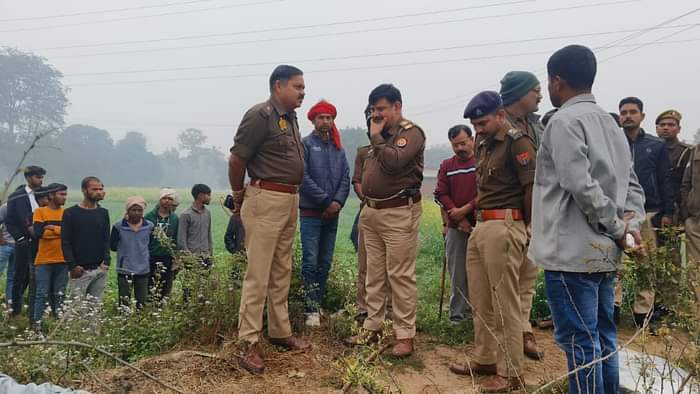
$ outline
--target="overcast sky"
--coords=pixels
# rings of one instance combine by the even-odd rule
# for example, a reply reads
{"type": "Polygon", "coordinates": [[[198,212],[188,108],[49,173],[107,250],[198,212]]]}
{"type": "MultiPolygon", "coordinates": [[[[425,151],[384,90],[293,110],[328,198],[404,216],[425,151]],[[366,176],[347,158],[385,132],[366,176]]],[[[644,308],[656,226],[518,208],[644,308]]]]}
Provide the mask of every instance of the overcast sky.
{"type": "MultiPolygon", "coordinates": [[[[65,74],[64,82],[70,89],[67,123],[85,123],[108,130],[116,140],[132,129],[146,134],[150,148],[158,152],[176,144],[176,134],[190,126],[204,130],[211,144],[225,150],[231,145],[237,124],[248,107],[267,98],[267,77],[277,63],[291,63],[305,70],[307,95],[299,117],[303,135],[312,129],[305,116],[309,107],[323,97],[338,106],[338,127],[363,125],[363,112],[369,91],[379,83],[392,82],[403,92],[404,115],[426,130],[429,145],[446,143],[446,129],[463,121],[462,112],[469,98],[482,89],[497,89],[500,78],[509,70],[529,70],[539,75],[546,93],[545,63],[552,51],[574,42],[596,48],[599,65],[594,91],[601,105],[613,112],[620,98],[634,94],[645,102],[646,129],[653,132],[656,114],[671,107],[684,113],[682,138],[690,140],[700,126],[698,60],[700,35],[700,11],[692,13],[700,4],[695,0],[535,0],[421,1],[221,0],[123,0],[116,2],[84,0],[0,0],[0,43],[40,54],[65,74]]],[[[539,110],[543,113],[552,107],[546,96],[539,110]]]]}

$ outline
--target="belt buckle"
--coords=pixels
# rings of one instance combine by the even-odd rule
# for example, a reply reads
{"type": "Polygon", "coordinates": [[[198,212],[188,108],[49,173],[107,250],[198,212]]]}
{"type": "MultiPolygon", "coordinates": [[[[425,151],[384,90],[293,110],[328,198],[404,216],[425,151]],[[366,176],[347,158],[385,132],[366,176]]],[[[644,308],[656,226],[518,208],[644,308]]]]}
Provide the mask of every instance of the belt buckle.
{"type": "Polygon", "coordinates": [[[371,208],[376,209],[376,201],[366,198],[366,205],[371,208]]]}

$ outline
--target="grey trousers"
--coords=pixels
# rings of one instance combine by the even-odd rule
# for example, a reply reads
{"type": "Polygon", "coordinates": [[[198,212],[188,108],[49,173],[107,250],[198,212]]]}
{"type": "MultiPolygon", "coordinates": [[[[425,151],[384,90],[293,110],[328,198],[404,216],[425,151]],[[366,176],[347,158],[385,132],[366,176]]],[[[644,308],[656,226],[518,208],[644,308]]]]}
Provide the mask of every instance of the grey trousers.
{"type": "Polygon", "coordinates": [[[469,293],[468,290],[466,268],[466,255],[468,235],[465,233],[455,228],[448,228],[446,236],[446,253],[448,269],[450,274],[451,282],[450,307],[450,320],[460,320],[465,319],[470,312],[470,308],[467,302],[469,293]]]}

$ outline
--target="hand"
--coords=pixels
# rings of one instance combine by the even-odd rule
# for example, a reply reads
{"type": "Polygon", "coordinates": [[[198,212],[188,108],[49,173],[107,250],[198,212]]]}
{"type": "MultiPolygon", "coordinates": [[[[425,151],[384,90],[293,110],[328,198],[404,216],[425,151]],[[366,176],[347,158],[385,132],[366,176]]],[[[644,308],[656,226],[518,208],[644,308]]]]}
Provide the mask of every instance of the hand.
{"type": "Polygon", "coordinates": [[[49,230],[52,231],[57,227],[54,225],[49,224],[44,227],[45,230],[49,230]]]}
{"type": "Polygon", "coordinates": [[[232,211],[233,215],[240,215],[241,210],[243,202],[243,200],[239,201],[241,202],[235,202],[234,200],[234,208],[232,211]]]}
{"type": "Polygon", "coordinates": [[[73,279],[77,279],[83,276],[85,270],[84,268],[80,266],[77,266],[70,270],[70,278],[73,279]]]}
{"type": "Polygon", "coordinates": [[[663,216],[661,220],[661,227],[663,227],[663,228],[672,226],[673,222],[672,218],[668,216],[663,216]]]}
{"type": "Polygon", "coordinates": [[[107,265],[103,262],[102,264],[101,262],[99,269],[103,272],[107,272],[109,269],[109,265],[107,265]]]}
{"type": "Polygon", "coordinates": [[[467,234],[470,234],[473,228],[472,227],[468,220],[465,218],[466,219],[462,219],[458,224],[458,229],[463,232],[467,234]]]}
{"type": "Polygon", "coordinates": [[[466,206],[458,208],[456,207],[448,210],[448,215],[451,221],[458,223],[462,221],[465,217],[467,212],[466,211],[466,206]]]}
{"type": "Polygon", "coordinates": [[[640,232],[637,230],[628,231],[626,227],[624,234],[622,238],[616,241],[617,245],[627,253],[633,257],[643,257],[647,255],[646,248],[640,232]],[[634,246],[627,245],[626,239],[628,234],[632,236],[634,241],[634,246]]]}
{"type": "Polygon", "coordinates": [[[377,118],[373,118],[370,124],[370,135],[373,136],[378,134],[382,132],[383,131],[387,123],[386,117],[380,120],[375,119],[377,118]]]}
{"type": "Polygon", "coordinates": [[[338,202],[334,201],[325,209],[327,210],[332,214],[336,214],[340,211],[342,207],[341,206],[338,202]]]}

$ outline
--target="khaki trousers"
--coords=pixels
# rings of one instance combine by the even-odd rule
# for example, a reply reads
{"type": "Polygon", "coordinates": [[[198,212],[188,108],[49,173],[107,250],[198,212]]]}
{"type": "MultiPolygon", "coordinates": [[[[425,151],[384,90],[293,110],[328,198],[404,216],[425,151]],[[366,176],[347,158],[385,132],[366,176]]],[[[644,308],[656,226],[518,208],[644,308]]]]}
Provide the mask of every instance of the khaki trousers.
{"type": "Polygon", "coordinates": [[[519,285],[520,303],[522,314],[521,313],[522,331],[528,333],[533,333],[532,325],[530,322],[530,318],[535,292],[535,285],[539,272],[538,268],[525,254],[523,257],[523,262],[520,269],[519,280],[519,285]]]}
{"type": "Polygon", "coordinates": [[[690,286],[694,293],[695,299],[696,313],[700,313],[700,217],[689,217],[685,222],[685,229],[686,233],[688,258],[687,260],[688,266],[687,270],[688,276],[687,280],[690,282],[690,286]]]}
{"type": "Polygon", "coordinates": [[[514,221],[509,214],[505,220],[495,220],[479,222],[470,236],[467,253],[467,265],[470,297],[474,310],[475,347],[472,356],[473,360],[480,364],[497,364],[497,373],[504,377],[517,377],[522,370],[523,358],[523,329],[520,290],[520,274],[524,259],[527,237],[524,221],[514,221]]]}
{"type": "Polygon", "coordinates": [[[381,330],[386,315],[387,303],[387,285],[391,290],[393,328],[397,339],[409,339],[415,336],[417,292],[415,270],[420,218],[422,214],[422,206],[417,203],[402,207],[381,209],[364,207],[360,216],[360,230],[363,235],[367,256],[366,298],[368,315],[363,327],[374,331],[381,330]]]}
{"type": "MultiPolygon", "coordinates": [[[[367,313],[367,303],[366,299],[367,295],[366,287],[367,267],[367,254],[364,240],[364,236],[358,220],[358,268],[357,291],[357,297],[356,301],[358,306],[358,312],[363,313],[367,313]]],[[[390,312],[392,309],[391,298],[391,294],[388,280],[384,279],[387,286],[385,290],[387,301],[387,305],[386,309],[390,312]]]]}
{"type": "Polygon", "coordinates": [[[268,333],[270,338],[285,338],[292,335],[288,312],[288,297],[292,267],[292,249],[297,223],[299,198],[298,194],[290,194],[265,190],[252,186],[248,186],[245,193],[245,199],[240,213],[246,234],[245,244],[248,260],[248,265],[242,288],[239,316],[239,340],[256,343],[263,328],[263,311],[266,298],[268,303],[268,333]]]}

